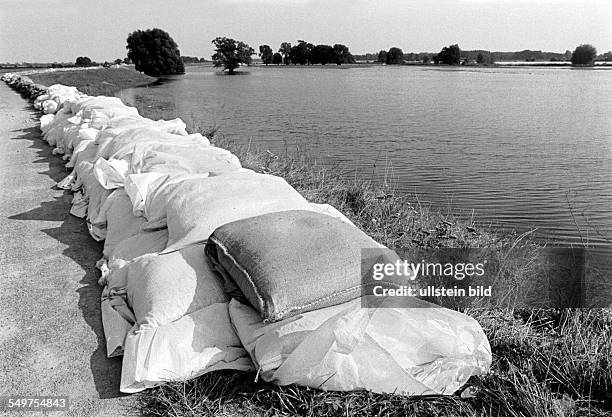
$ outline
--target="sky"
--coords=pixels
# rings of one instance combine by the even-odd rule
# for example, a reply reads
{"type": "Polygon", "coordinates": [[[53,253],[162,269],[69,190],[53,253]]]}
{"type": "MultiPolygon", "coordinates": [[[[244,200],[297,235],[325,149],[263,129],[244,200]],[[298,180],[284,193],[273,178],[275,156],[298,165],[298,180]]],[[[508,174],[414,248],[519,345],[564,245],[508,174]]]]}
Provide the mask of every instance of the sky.
{"type": "Polygon", "coordinates": [[[462,50],[481,49],[496,51],[514,51],[526,49],[560,52],[573,49],[580,44],[590,43],[601,53],[612,50],[612,0],[199,0],[109,0],[0,0],[0,62],[74,62],[77,56],[88,56],[96,62],[126,57],[126,37],[134,30],[158,27],[168,32],[179,46],[182,55],[210,58],[213,52],[212,39],[218,36],[225,36],[244,41],[257,50],[259,45],[268,43],[275,51],[283,41],[295,43],[299,38],[315,44],[345,43],[353,54],[374,52],[396,46],[407,52],[436,52],[446,45],[458,43],[462,50]]]}

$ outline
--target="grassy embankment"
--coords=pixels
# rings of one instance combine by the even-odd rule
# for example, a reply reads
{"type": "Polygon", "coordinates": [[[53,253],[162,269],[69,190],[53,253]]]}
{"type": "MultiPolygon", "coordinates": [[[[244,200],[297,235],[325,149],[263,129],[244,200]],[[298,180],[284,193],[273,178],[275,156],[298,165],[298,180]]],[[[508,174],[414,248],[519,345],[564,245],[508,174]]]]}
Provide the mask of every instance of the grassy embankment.
{"type": "Polygon", "coordinates": [[[29,76],[36,82],[48,86],[55,84],[60,84],[74,86],[84,93],[91,95],[113,95],[113,93],[122,89],[149,84],[156,81],[156,78],[150,77],[134,70],[130,68],[95,68],[75,71],[61,71],[43,72],[29,76]]]}
{"type": "MultiPolygon", "coordinates": [[[[493,351],[492,373],[469,382],[478,389],[474,397],[409,397],[361,392],[343,393],[325,392],[296,386],[282,387],[255,380],[255,374],[236,372],[214,372],[184,383],[172,383],[140,394],[140,402],[144,415],[196,416],[205,415],[306,415],[310,416],[347,415],[490,416],[558,417],[579,416],[612,416],[612,315],[609,310],[532,310],[513,308],[472,307],[462,310],[478,320],[488,337],[493,351]]],[[[334,205],[371,236],[390,247],[486,247],[529,246],[536,252],[540,246],[516,234],[496,235],[469,219],[456,217],[452,213],[421,206],[419,202],[395,193],[391,186],[380,186],[345,178],[336,172],[318,167],[311,158],[283,158],[250,146],[226,141],[221,133],[190,120],[190,131],[201,131],[211,137],[213,142],[236,153],[246,167],[283,177],[309,200],[334,205]]],[[[505,277],[517,288],[529,282],[535,268],[530,259],[514,256],[511,250],[505,253],[505,277]]],[[[86,81],[90,94],[108,93],[108,83],[119,85],[115,80],[104,78],[107,74],[96,74],[96,81],[86,81]]],[[[143,106],[139,110],[144,117],[172,119],[181,115],[164,113],[163,106],[143,106]]],[[[67,72],[59,80],[48,74],[42,79],[32,76],[35,81],[49,84],[60,82],[70,85],[83,84],[82,76],[73,81],[67,72]]]]}

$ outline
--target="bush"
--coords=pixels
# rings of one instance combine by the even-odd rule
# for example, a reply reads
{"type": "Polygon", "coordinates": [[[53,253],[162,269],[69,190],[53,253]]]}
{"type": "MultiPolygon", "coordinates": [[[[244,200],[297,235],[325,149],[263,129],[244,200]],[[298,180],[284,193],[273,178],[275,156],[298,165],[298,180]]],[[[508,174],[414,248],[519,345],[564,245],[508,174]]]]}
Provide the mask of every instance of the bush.
{"type": "Polygon", "coordinates": [[[138,30],[130,34],[127,39],[128,58],[135,64],[135,69],[144,73],[150,76],[155,76],[175,74],[184,74],[185,71],[183,62],[177,45],[167,32],[160,29],[155,28],[143,31],[138,30]]]}

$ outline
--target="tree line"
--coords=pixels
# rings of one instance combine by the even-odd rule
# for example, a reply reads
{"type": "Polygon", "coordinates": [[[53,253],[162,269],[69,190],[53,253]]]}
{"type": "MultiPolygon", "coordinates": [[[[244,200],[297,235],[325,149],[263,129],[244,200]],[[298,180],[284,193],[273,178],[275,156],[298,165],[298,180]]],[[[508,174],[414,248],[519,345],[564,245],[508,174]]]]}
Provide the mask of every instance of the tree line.
{"type": "MultiPolygon", "coordinates": [[[[158,28],[144,30],[138,30],[129,34],[127,40],[127,58],[114,60],[114,64],[133,63],[137,70],[151,76],[157,76],[171,74],[183,74],[185,70],[184,63],[204,62],[203,58],[181,56],[178,46],[168,33],[158,28]]],[[[264,64],[305,65],[348,64],[357,62],[348,47],[342,44],[327,45],[323,44],[316,45],[299,39],[293,46],[290,42],[282,42],[276,52],[268,45],[259,45],[259,56],[264,64]]],[[[479,64],[492,64],[495,60],[494,53],[486,51],[469,51],[462,53],[457,43],[443,47],[438,54],[404,54],[401,48],[393,46],[388,50],[381,50],[376,54],[365,54],[366,58],[376,58],[377,62],[389,65],[398,65],[407,61],[419,60],[426,64],[430,63],[446,65],[459,65],[463,57],[465,65],[472,58],[479,64]]],[[[218,37],[211,41],[215,47],[215,52],[212,56],[213,65],[227,70],[231,74],[242,64],[251,65],[255,50],[244,42],[226,37],[218,37]]],[[[564,54],[565,60],[569,57],[573,65],[592,65],[597,56],[597,51],[591,44],[578,45],[570,57],[568,51],[564,54]]],[[[76,59],[75,66],[87,66],[94,65],[90,58],[82,56],[76,59]]],[[[612,52],[603,55],[612,61],[612,52]]],[[[111,66],[107,61],[104,66],[111,66]]]]}

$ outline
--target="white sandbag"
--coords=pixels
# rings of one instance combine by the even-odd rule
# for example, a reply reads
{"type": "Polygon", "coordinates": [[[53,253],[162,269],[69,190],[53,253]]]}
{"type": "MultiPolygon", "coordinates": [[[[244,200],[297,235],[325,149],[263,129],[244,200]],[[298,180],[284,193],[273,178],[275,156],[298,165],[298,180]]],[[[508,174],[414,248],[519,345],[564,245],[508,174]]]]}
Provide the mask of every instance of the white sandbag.
{"type": "Polygon", "coordinates": [[[121,188],[114,191],[107,199],[102,206],[98,215],[94,222],[98,227],[106,226],[106,236],[103,253],[105,257],[109,257],[119,243],[129,238],[138,234],[145,219],[141,217],[135,217],[132,213],[132,204],[124,189],[121,188]]]}
{"type": "Polygon", "coordinates": [[[66,131],[77,126],[81,125],[80,119],[76,124],[69,115],[61,112],[58,112],[48,126],[46,132],[43,133],[43,139],[47,141],[51,146],[56,146],[58,143],[63,144],[65,139],[64,136],[66,131]]]}
{"type": "Polygon", "coordinates": [[[33,103],[34,108],[38,110],[41,110],[42,108],[42,103],[47,100],[51,99],[51,96],[48,94],[42,94],[35,98],[35,99],[33,103]]]}
{"type": "Polygon", "coordinates": [[[54,114],[44,114],[40,119],[40,128],[43,134],[45,134],[48,130],[55,116],[54,114]]]}
{"type": "Polygon", "coordinates": [[[412,298],[414,305],[423,304],[422,308],[395,308],[383,306],[363,309],[361,299],[295,316],[272,324],[264,325],[259,315],[254,309],[235,300],[230,302],[230,315],[241,341],[251,356],[262,379],[281,385],[297,384],[320,389],[339,391],[369,390],[379,393],[393,393],[409,395],[426,395],[453,394],[473,375],[487,374],[491,363],[491,351],[487,338],[479,325],[473,318],[455,311],[442,308],[426,308],[427,302],[412,298]]]}
{"type": "Polygon", "coordinates": [[[166,247],[168,239],[168,231],[164,229],[150,232],[142,231],[137,234],[121,241],[114,246],[108,255],[105,253],[108,258],[107,267],[112,271],[121,268],[134,259],[145,254],[159,253],[166,247]]]}
{"type": "Polygon", "coordinates": [[[138,115],[138,110],[134,107],[126,106],[119,98],[115,97],[98,96],[96,97],[85,97],[71,103],[71,110],[73,114],[77,114],[78,112],[82,112],[81,118],[91,120],[93,114],[99,117],[104,116],[111,118],[117,116],[138,115]]]}
{"type": "Polygon", "coordinates": [[[83,161],[87,161],[94,162],[96,157],[97,149],[98,147],[94,140],[82,140],[73,151],[69,161],[66,165],[67,168],[71,168],[76,167],[79,163],[83,161]]]}
{"type": "Polygon", "coordinates": [[[55,84],[47,88],[47,94],[50,98],[54,100],[61,106],[68,101],[73,100],[77,100],[84,95],[78,91],[76,87],[71,86],[67,86],[59,84],[55,84]]]}
{"type": "Polygon", "coordinates": [[[176,320],[185,315],[216,303],[224,303],[229,301],[223,290],[223,281],[213,269],[204,251],[205,245],[195,245],[173,253],[161,255],[154,254],[144,255],[135,259],[127,265],[127,299],[129,305],[133,310],[139,326],[149,328],[158,327],[176,320]]]}
{"type": "Polygon", "coordinates": [[[63,148],[64,152],[68,152],[72,153],[72,150],[77,147],[80,142],[84,140],[91,140],[95,139],[99,131],[95,129],[90,128],[88,123],[83,123],[79,125],[74,125],[68,126],[63,129],[63,138],[57,142],[57,146],[63,148]]]}
{"type": "MultiPolygon", "coordinates": [[[[132,211],[134,216],[142,216],[148,219],[152,218],[146,209],[150,204],[152,194],[161,188],[162,184],[168,179],[168,175],[160,173],[145,173],[141,174],[135,174],[127,175],[125,180],[124,187],[132,203],[133,209],[132,211]]],[[[165,218],[165,205],[162,205],[163,209],[154,212],[156,216],[161,217],[161,213],[163,213],[165,218]]]]}
{"type": "Polygon", "coordinates": [[[99,211],[107,197],[111,194],[112,190],[105,189],[98,181],[94,173],[94,164],[89,161],[82,161],[75,169],[77,177],[75,184],[77,186],[82,183],[84,194],[88,199],[87,219],[92,222],[97,218],[99,211]]]}
{"type": "Polygon", "coordinates": [[[246,170],[205,178],[188,179],[165,187],[161,199],[166,208],[169,237],[167,252],[180,249],[194,243],[205,241],[217,227],[230,222],[267,213],[291,210],[312,210],[307,201],[282,178],[273,175],[261,174],[246,170]]]}
{"type": "Polygon", "coordinates": [[[200,144],[196,143],[172,144],[163,143],[159,144],[140,144],[135,146],[130,161],[130,173],[141,173],[154,172],[167,173],[171,175],[184,175],[206,173],[213,175],[239,170],[241,165],[237,157],[228,150],[208,145],[200,144]]]}
{"type": "Polygon", "coordinates": [[[103,158],[99,158],[94,165],[94,174],[100,184],[107,189],[113,189],[123,187],[125,182],[125,177],[127,174],[129,168],[129,164],[124,160],[111,158],[109,161],[103,158]]]}
{"type": "Polygon", "coordinates": [[[134,148],[137,144],[167,142],[174,142],[181,143],[189,139],[185,136],[168,133],[163,126],[148,126],[140,128],[128,130],[119,134],[109,141],[101,145],[99,156],[108,159],[112,157],[118,159],[123,159],[132,153],[134,148]]]}
{"type": "Polygon", "coordinates": [[[45,114],[53,114],[57,111],[58,107],[58,103],[54,100],[45,100],[42,104],[42,109],[45,114]]]}
{"type": "Polygon", "coordinates": [[[136,116],[138,114],[133,107],[127,107],[118,107],[99,109],[92,109],[90,113],[89,122],[92,127],[98,129],[102,129],[111,124],[112,119],[132,116],[136,116]]]}
{"type": "Polygon", "coordinates": [[[228,369],[247,371],[253,370],[253,365],[231,325],[226,303],[217,303],[186,315],[178,320],[156,328],[146,328],[134,329],[126,336],[122,366],[120,391],[127,393],[138,392],[168,381],[190,379],[215,370],[228,369]]]}

